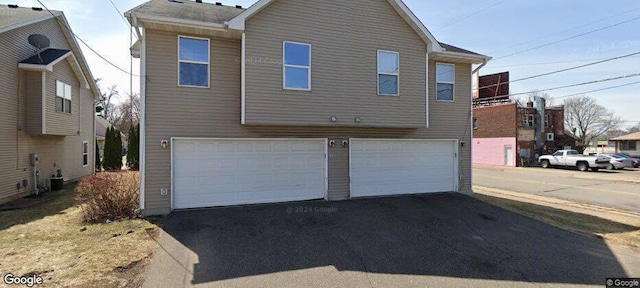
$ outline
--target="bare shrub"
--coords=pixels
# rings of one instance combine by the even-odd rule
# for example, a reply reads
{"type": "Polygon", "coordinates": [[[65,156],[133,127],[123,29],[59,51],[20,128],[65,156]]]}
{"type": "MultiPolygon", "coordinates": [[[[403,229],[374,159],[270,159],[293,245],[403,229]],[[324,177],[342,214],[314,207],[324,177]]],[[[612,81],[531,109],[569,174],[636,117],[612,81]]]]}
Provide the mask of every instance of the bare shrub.
{"type": "Polygon", "coordinates": [[[108,221],[114,221],[139,217],[139,174],[136,172],[104,172],[82,179],[75,188],[76,196],[76,200],[80,202],[84,221],[94,223],[108,221]]]}

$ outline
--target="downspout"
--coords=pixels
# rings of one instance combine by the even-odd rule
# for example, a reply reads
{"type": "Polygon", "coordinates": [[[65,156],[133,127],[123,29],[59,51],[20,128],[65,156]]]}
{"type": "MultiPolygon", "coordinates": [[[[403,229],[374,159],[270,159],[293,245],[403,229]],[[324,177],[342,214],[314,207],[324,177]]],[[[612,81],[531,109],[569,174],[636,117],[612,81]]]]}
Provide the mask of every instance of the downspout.
{"type": "Polygon", "coordinates": [[[485,58],[483,59],[483,63],[479,66],[473,70],[472,71],[472,75],[476,73],[487,64],[489,59],[485,58]]]}

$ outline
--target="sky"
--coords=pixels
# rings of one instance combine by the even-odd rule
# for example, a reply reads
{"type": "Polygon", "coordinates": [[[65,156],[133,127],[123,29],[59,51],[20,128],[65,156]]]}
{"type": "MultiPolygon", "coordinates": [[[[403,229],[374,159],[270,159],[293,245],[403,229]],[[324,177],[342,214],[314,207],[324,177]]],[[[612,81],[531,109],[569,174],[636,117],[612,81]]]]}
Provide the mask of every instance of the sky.
{"type": "MultiPolygon", "coordinates": [[[[599,61],[640,51],[640,2],[633,0],[600,1],[592,0],[474,0],[404,0],[406,4],[438,40],[495,58],[480,70],[481,75],[509,71],[511,80],[518,79],[599,61]]],[[[75,33],[109,61],[127,71],[130,69],[129,42],[129,26],[108,0],[40,0],[50,9],[63,11],[75,33]]],[[[617,60],[547,76],[511,83],[511,93],[526,92],[640,73],[640,54],[617,60]]],[[[640,124],[640,82],[629,86],[585,94],[594,98],[601,104],[625,120],[625,126],[640,124]]],[[[139,90],[139,79],[135,78],[130,88],[130,76],[109,65],[86,47],[82,48],[95,78],[101,78],[100,85],[102,89],[115,84],[121,92],[120,101],[131,91],[136,94],[139,90]]],[[[640,81],[640,76],[624,79],[549,91],[549,96],[558,97],[640,81]]],[[[144,0],[112,0],[118,10],[122,13],[144,2],[144,0]]],[[[42,6],[35,0],[0,0],[0,4],[17,4],[24,7],[42,6]]],[[[207,2],[221,1],[226,5],[241,5],[246,8],[257,0],[203,0],[207,2]]],[[[132,68],[133,74],[139,74],[139,61],[134,59],[132,68]]],[[[553,102],[560,105],[563,99],[557,99],[553,102]]]]}

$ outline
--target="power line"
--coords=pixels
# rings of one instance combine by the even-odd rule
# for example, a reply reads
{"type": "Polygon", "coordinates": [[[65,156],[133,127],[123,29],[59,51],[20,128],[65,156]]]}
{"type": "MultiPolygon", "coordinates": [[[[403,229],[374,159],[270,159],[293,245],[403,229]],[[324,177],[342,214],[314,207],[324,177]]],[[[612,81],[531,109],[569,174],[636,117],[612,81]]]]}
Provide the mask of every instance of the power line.
{"type": "Polygon", "coordinates": [[[506,95],[486,98],[476,99],[473,101],[485,101],[489,100],[502,99],[513,96],[517,96],[532,93],[536,91],[541,92],[546,91],[550,91],[580,86],[617,80],[629,78],[636,77],[640,76],[640,73],[631,74],[620,76],[615,77],[596,80],[585,82],[580,83],[561,86],[554,87],[545,89],[525,92],[517,93],[506,95]]]}
{"type": "Polygon", "coordinates": [[[506,84],[522,81],[550,75],[568,71],[586,67],[607,62],[633,56],[640,54],[640,51],[633,53],[606,59],[595,62],[590,63],[576,66],[559,70],[554,71],[540,74],[526,77],[506,82],[489,85],[477,88],[478,90],[501,85],[506,84]]]}
{"type": "Polygon", "coordinates": [[[489,66],[493,68],[508,67],[518,67],[527,66],[548,65],[557,64],[570,63],[583,62],[592,61],[596,61],[600,60],[609,59],[610,58],[595,58],[591,59],[574,60],[566,61],[561,61],[545,62],[529,63],[517,64],[507,65],[489,66]]]}
{"type": "Polygon", "coordinates": [[[118,14],[120,18],[124,21],[129,30],[129,33],[133,33],[136,38],[137,39],[138,39],[137,35],[130,30],[133,28],[129,22],[125,19],[123,15],[124,15],[117,7],[113,1],[114,0],[109,0],[109,1],[118,14]]]}
{"type": "Polygon", "coordinates": [[[133,74],[114,64],[99,53],[90,46],[88,44],[72,31],[70,27],[68,27],[62,23],[60,21],[51,10],[50,10],[43,4],[41,0],[36,0],[39,4],[43,6],[54,18],[57,22],[60,27],[65,29],[78,40],[83,44],[91,51],[104,61],[118,70],[129,75],[136,77],[144,77],[140,75],[133,74]]]}
{"type": "Polygon", "coordinates": [[[562,42],[573,39],[590,34],[614,27],[630,22],[640,19],[640,16],[634,18],[620,22],[610,25],[596,29],[592,30],[569,37],[558,40],[530,48],[509,54],[499,57],[493,58],[493,61],[505,58],[523,53],[538,49],[556,44],[562,42]]]}
{"type": "Polygon", "coordinates": [[[502,51],[525,44],[549,38],[553,36],[561,34],[565,32],[571,31],[582,27],[601,22],[609,18],[618,17],[622,15],[628,14],[635,11],[640,9],[640,7],[636,7],[636,8],[620,13],[599,19],[599,20],[594,21],[567,29],[541,37],[521,42],[498,50],[493,50],[486,53],[492,54],[496,51],[502,51]]]}
{"type": "Polygon", "coordinates": [[[629,83],[620,85],[618,85],[612,86],[594,90],[586,91],[581,93],[577,93],[566,95],[561,96],[557,97],[551,97],[554,99],[559,99],[577,96],[589,93],[597,92],[607,90],[623,87],[632,85],[636,84],[640,84],[640,81],[637,81],[629,83]]]}
{"type": "Polygon", "coordinates": [[[506,0],[502,0],[497,2],[493,4],[480,9],[468,15],[459,18],[433,31],[438,31],[462,21],[465,20],[482,12],[498,5],[504,2],[506,2],[506,0]]]}

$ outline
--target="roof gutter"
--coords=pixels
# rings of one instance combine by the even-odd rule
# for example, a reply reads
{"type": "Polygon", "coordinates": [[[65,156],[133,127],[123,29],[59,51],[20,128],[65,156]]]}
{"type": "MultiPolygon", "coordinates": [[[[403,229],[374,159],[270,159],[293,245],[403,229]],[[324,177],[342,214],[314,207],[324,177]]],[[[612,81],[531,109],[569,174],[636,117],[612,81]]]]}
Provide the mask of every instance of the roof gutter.
{"type": "Polygon", "coordinates": [[[485,58],[481,64],[479,66],[472,70],[472,75],[476,73],[488,63],[489,59],[485,58]]]}
{"type": "Polygon", "coordinates": [[[227,31],[227,25],[200,21],[189,20],[158,16],[153,16],[142,14],[132,15],[131,13],[125,16],[131,19],[132,25],[139,27],[139,22],[147,22],[159,24],[173,25],[184,26],[188,27],[220,31],[227,31]]]}

